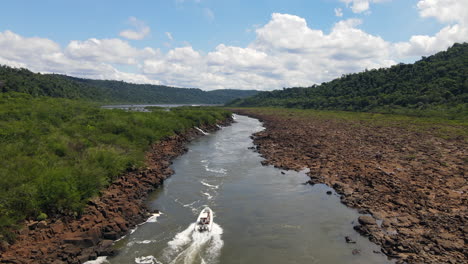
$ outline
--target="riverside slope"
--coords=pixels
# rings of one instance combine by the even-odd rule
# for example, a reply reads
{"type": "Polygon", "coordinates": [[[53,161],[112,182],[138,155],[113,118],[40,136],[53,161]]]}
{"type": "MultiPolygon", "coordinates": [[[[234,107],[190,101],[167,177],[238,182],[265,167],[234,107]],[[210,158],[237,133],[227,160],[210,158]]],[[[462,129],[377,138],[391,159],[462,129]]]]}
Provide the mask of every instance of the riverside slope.
{"type": "Polygon", "coordinates": [[[428,133],[415,132],[399,127],[374,126],[369,124],[300,116],[258,110],[238,109],[233,111],[260,119],[267,130],[255,134],[254,141],[258,150],[266,159],[265,163],[286,169],[300,170],[306,167],[310,169],[311,184],[324,183],[334,188],[340,195],[343,203],[373,216],[361,216],[355,229],[382,247],[382,251],[389,256],[399,259],[398,263],[466,263],[468,252],[465,243],[468,239],[467,220],[467,198],[468,187],[466,179],[467,142],[461,138],[447,140],[436,137],[428,133]]]}
{"type": "MultiPolygon", "coordinates": [[[[90,201],[81,216],[77,218],[69,216],[54,218],[39,222],[33,221],[27,222],[24,228],[18,232],[16,242],[11,246],[0,248],[0,263],[52,263],[56,264],[69,263],[82,263],[102,255],[110,255],[114,253],[111,246],[113,241],[125,235],[138,224],[142,223],[155,212],[150,212],[145,205],[147,195],[161,185],[166,178],[174,173],[170,166],[173,159],[187,151],[185,145],[194,138],[205,135],[195,127],[184,134],[172,136],[160,142],[153,145],[147,155],[147,167],[139,170],[128,172],[113,183],[107,189],[102,191],[100,197],[90,201]]],[[[199,127],[206,131],[214,131],[220,128],[216,125],[208,125],[199,127]]],[[[231,123],[232,119],[219,121],[217,125],[227,125],[231,123]]]]}

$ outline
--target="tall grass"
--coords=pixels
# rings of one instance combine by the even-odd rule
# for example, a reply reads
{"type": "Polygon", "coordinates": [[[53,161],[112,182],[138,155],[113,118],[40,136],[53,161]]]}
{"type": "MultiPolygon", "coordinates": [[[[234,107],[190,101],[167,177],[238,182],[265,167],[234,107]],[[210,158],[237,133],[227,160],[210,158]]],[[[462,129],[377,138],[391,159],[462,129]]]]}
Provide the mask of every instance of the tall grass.
{"type": "Polygon", "coordinates": [[[123,172],[143,165],[145,152],[151,144],[168,136],[202,124],[211,124],[230,115],[228,111],[217,108],[177,108],[171,111],[155,110],[149,113],[102,109],[90,103],[65,99],[47,98],[34,98],[28,95],[17,93],[0,94],[0,235],[7,239],[12,239],[9,229],[23,219],[56,214],[78,214],[88,199],[94,196],[123,172]]]}

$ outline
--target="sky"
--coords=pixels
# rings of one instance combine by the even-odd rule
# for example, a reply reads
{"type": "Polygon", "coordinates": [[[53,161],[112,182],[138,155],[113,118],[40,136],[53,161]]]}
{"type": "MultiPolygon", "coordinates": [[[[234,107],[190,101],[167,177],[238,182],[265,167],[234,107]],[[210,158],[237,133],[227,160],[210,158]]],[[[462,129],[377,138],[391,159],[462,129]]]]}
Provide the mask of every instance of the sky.
{"type": "Polygon", "coordinates": [[[285,87],[308,86],[325,82],[349,73],[359,72],[368,69],[387,67],[400,63],[411,63],[421,58],[446,49],[454,44],[468,41],[468,0],[219,0],[79,0],[17,0],[2,2],[0,21],[0,64],[24,68],[43,73],[57,73],[86,78],[120,80],[135,83],[147,83],[183,87],[196,87],[204,90],[225,89],[244,89],[273,90],[285,87]]]}

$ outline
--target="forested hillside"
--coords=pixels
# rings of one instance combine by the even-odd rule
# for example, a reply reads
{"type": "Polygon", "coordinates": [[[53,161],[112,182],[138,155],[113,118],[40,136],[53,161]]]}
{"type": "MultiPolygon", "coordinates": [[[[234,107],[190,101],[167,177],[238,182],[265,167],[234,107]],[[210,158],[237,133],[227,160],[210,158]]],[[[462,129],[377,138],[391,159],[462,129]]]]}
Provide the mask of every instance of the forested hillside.
{"type": "Polygon", "coordinates": [[[468,43],[456,44],[447,50],[429,57],[425,57],[413,64],[399,64],[389,68],[376,69],[354,74],[348,74],[329,82],[305,88],[291,88],[269,92],[263,92],[249,98],[236,100],[227,105],[234,106],[273,106],[293,108],[322,109],[356,111],[369,111],[414,114],[434,114],[452,116],[457,115],[466,117],[468,97],[468,43]]]}
{"type": "Polygon", "coordinates": [[[106,94],[101,90],[81,83],[69,81],[68,79],[56,75],[38,74],[34,73],[26,69],[18,69],[0,65],[0,90],[2,93],[11,92],[19,92],[28,94],[35,97],[40,96],[60,97],[65,98],[76,99],[80,98],[85,99],[93,99],[97,101],[106,101],[106,94]]]}
{"type": "Polygon", "coordinates": [[[42,74],[34,73],[26,69],[18,69],[5,66],[0,66],[0,91],[4,93],[13,91],[25,93],[35,96],[43,96],[58,97],[74,99],[87,99],[95,101],[110,103],[142,103],[151,104],[166,103],[181,104],[185,103],[202,104],[223,104],[237,98],[241,98],[254,95],[259,92],[252,90],[226,90],[204,91],[200,89],[190,88],[177,88],[160,85],[138,84],[127,83],[122,81],[96,80],[76,78],[63,75],[51,74],[42,74]]]}
{"type": "Polygon", "coordinates": [[[101,89],[111,101],[119,102],[140,103],[191,103],[214,104],[223,104],[231,100],[238,98],[242,98],[255,95],[259,91],[251,90],[226,90],[204,91],[200,89],[192,88],[177,88],[159,85],[141,84],[132,84],[121,81],[101,80],[96,80],[77,78],[66,76],[63,77],[77,83],[94,87],[101,89]]]}

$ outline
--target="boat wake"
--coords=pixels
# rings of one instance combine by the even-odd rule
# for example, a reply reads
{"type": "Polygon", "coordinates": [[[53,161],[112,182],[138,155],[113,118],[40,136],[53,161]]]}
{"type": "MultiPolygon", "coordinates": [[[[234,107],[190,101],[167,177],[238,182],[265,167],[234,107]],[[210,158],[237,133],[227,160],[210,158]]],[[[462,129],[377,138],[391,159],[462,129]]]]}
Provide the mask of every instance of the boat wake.
{"type": "Polygon", "coordinates": [[[191,223],[186,229],[179,233],[168,243],[168,247],[163,252],[164,263],[176,264],[203,263],[217,263],[220,253],[224,243],[221,237],[223,230],[218,224],[214,223],[210,232],[200,232],[196,231],[196,223],[191,223]]]}
{"type": "Polygon", "coordinates": [[[107,262],[107,257],[105,256],[101,256],[99,257],[95,260],[90,260],[84,263],[85,264],[109,264],[108,260],[107,262]]]}
{"type": "Polygon", "coordinates": [[[157,260],[154,256],[150,255],[150,256],[137,257],[135,260],[135,263],[140,264],[163,264],[157,260]]]}
{"type": "Polygon", "coordinates": [[[206,171],[215,173],[220,174],[221,174],[225,175],[227,171],[225,170],[227,169],[219,168],[221,169],[211,168],[207,165],[204,165],[206,171]]]}
{"type": "Polygon", "coordinates": [[[210,200],[214,197],[209,193],[205,192],[201,192],[202,194],[206,196],[208,200],[210,200]]]}
{"type": "Polygon", "coordinates": [[[212,189],[218,189],[219,187],[219,185],[212,185],[208,183],[206,183],[206,182],[202,180],[201,183],[201,184],[206,186],[212,189]]]}

